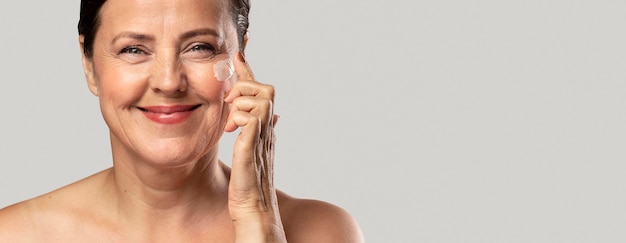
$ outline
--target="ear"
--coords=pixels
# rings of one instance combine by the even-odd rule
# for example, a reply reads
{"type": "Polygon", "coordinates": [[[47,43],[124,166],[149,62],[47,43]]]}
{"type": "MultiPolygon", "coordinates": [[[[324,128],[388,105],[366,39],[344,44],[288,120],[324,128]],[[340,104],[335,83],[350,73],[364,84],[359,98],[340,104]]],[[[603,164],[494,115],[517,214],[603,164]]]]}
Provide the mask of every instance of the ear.
{"type": "Polygon", "coordinates": [[[84,52],[84,37],[83,35],[79,35],[79,40],[80,48],[82,55],[82,63],[88,87],[92,94],[96,96],[98,96],[99,95],[97,82],[95,75],[93,61],[92,57],[87,57],[84,52]]]}

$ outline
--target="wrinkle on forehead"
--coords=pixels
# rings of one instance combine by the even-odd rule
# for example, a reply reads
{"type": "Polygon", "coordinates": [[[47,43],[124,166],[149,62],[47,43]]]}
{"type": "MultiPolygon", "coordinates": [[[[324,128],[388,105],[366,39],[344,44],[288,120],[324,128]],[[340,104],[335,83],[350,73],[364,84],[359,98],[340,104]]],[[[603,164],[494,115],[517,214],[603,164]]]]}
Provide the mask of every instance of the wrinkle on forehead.
{"type": "Polygon", "coordinates": [[[210,28],[215,30],[220,36],[221,41],[231,42],[236,40],[236,29],[229,12],[226,0],[112,0],[108,0],[103,6],[101,10],[101,28],[111,31],[111,34],[124,31],[143,32],[151,32],[151,34],[161,38],[177,35],[192,29],[210,28]]]}

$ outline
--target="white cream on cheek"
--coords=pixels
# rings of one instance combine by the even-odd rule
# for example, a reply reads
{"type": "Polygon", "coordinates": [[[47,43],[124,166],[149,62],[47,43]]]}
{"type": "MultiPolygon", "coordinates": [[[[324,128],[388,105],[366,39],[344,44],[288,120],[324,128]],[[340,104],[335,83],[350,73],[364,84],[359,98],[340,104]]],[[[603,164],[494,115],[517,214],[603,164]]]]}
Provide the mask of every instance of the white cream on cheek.
{"type": "Polygon", "coordinates": [[[229,59],[221,60],[215,63],[213,67],[214,69],[214,76],[218,82],[224,82],[225,87],[226,85],[226,90],[230,90],[234,81],[230,79],[234,76],[235,69],[234,71],[234,66],[233,62],[232,57],[227,58],[229,59]]]}
{"type": "Polygon", "coordinates": [[[225,60],[221,60],[215,63],[213,67],[214,69],[214,75],[217,80],[221,82],[227,81],[229,79],[233,76],[234,72],[234,66],[232,61],[232,57],[229,57],[229,58],[225,60]]]}

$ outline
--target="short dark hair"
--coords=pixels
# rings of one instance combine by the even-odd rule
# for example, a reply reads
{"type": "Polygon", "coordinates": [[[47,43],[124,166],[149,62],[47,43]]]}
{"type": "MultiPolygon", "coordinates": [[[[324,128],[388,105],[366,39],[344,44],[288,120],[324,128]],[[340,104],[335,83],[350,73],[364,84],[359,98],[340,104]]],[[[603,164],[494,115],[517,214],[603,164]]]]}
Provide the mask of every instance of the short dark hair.
{"type": "MultiPolygon", "coordinates": [[[[80,11],[80,18],[78,24],[78,34],[84,36],[83,52],[86,57],[91,58],[93,54],[93,44],[95,37],[100,25],[100,15],[99,13],[102,6],[107,0],[81,0],[80,11]]],[[[250,0],[227,0],[230,12],[232,13],[233,20],[236,25],[240,50],[243,51],[244,45],[244,39],[249,27],[249,22],[248,18],[250,9],[250,0]]]]}

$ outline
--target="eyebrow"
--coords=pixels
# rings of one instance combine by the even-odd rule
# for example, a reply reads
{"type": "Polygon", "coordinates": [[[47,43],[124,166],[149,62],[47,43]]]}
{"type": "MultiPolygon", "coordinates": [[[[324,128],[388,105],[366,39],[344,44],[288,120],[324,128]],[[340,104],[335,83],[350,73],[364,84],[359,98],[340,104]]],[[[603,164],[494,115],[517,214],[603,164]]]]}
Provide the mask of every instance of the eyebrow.
{"type": "Polygon", "coordinates": [[[197,36],[206,35],[212,36],[219,37],[219,36],[218,32],[212,29],[208,28],[201,28],[203,29],[198,29],[189,31],[184,33],[180,36],[180,40],[184,40],[192,38],[197,36]]]}
{"type": "MultiPolygon", "coordinates": [[[[145,41],[154,41],[156,38],[152,35],[135,32],[130,31],[126,31],[121,33],[114,37],[111,43],[115,43],[118,40],[124,38],[128,38],[136,40],[145,41]]],[[[219,34],[215,30],[208,28],[203,28],[201,29],[197,29],[186,32],[182,34],[179,38],[180,40],[184,40],[192,38],[197,36],[206,35],[212,36],[219,37],[219,34]]]]}
{"type": "Polygon", "coordinates": [[[134,32],[127,31],[123,32],[114,37],[111,43],[115,43],[118,40],[124,38],[128,38],[136,40],[145,41],[154,41],[155,39],[155,37],[151,35],[143,34],[135,32],[134,32]]]}

